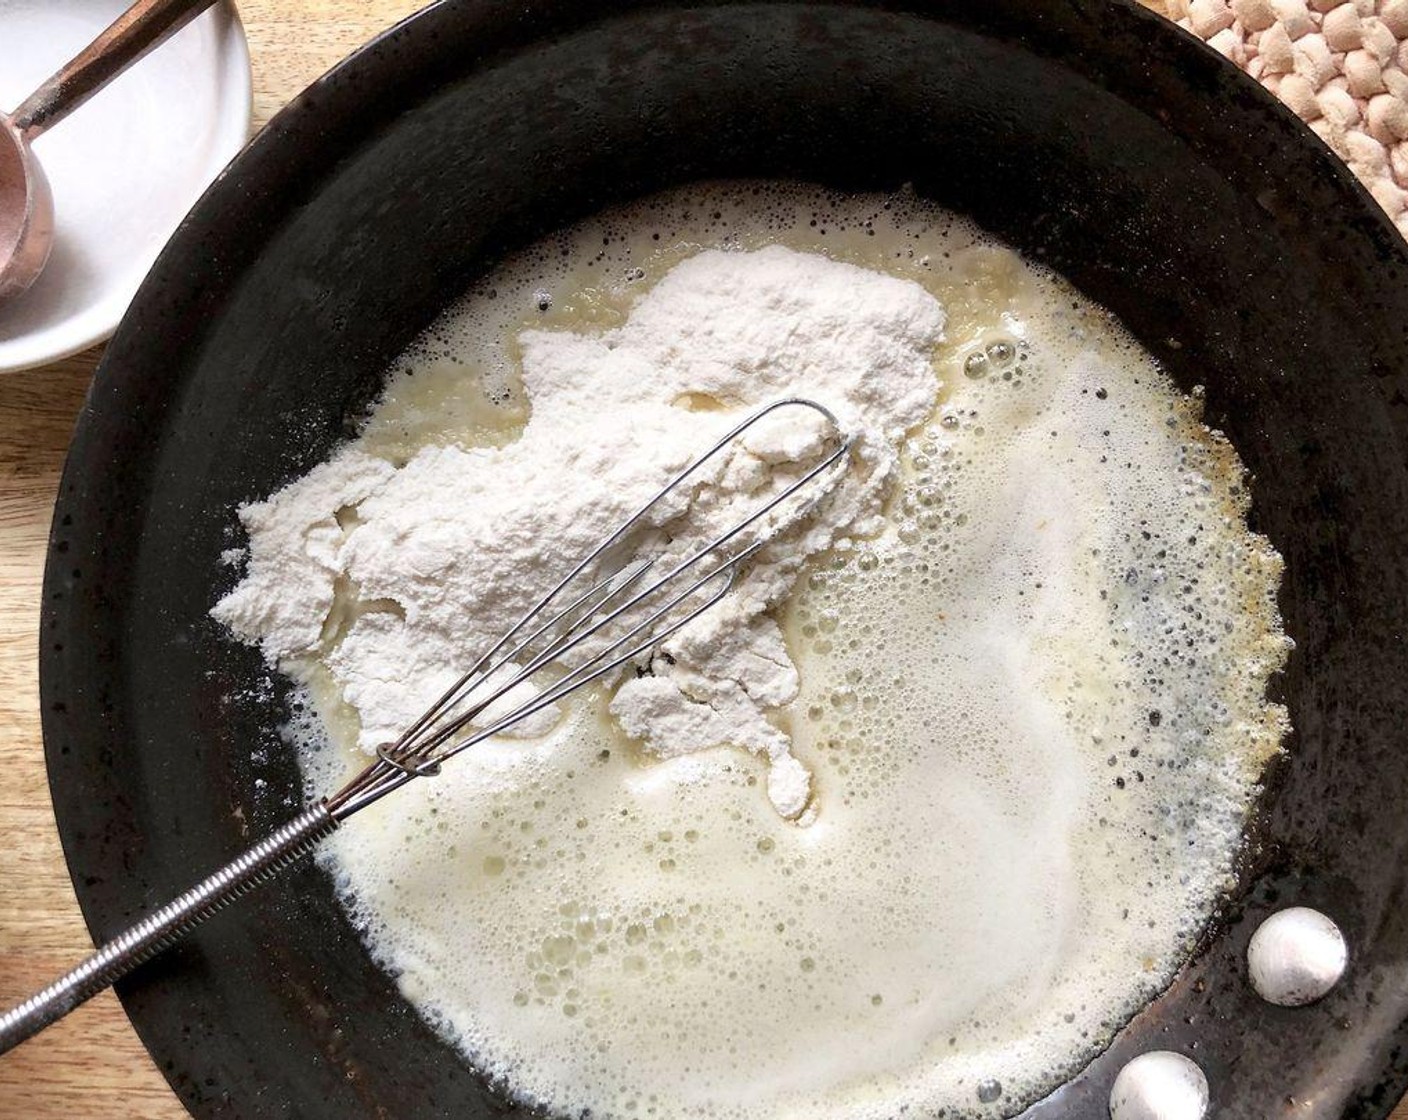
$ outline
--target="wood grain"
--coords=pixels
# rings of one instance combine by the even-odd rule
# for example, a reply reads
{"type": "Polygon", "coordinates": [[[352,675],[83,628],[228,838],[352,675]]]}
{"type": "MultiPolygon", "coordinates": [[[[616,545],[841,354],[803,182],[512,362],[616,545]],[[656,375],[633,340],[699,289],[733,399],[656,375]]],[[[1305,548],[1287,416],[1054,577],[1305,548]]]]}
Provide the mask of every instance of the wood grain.
{"type": "MultiPolygon", "coordinates": [[[[0,836],[6,837],[0,871],[0,1006],[9,1006],[79,959],[92,948],[65,871],[44,773],[37,702],[37,625],[43,563],[51,510],[67,440],[101,350],[97,349],[53,366],[0,380],[0,774],[0,836]]],[[[0,1062],[0,1119],[50,1120],[119,1116],[136,1120],[177,1120],[187,1115],[135,1037],[115,997],[107,993],[0,1062]]],[[[420,6],[408,0],[246,0],[238,6],[249,38],[253,66],[255,126],[260,125],[305,85],[365,41],[420,6]]],[[[1393,1120],[1408,1120],[1408,1107],[1400,1107],[1393,1120]]]]}
{"type": "MultiPolygon", "coordinates": [[[[81,959],[92,947],[70,886],[57,835],[43,765],[38,711],[36,658],[40,588],[51,509],[70,432],[102,349],[97,349],[31,373],[0,377],[0,774],[0,835],[5,838],[0,863],[0,1006],[8,1007],[81,959]]],[[[0,1061],[0,1119],[67,1120],[91,1117],[179,1120],[188,1116],[134,1034],[116,998],[108,992],[0,1061]]],[[[367,40],[420,7],[414,0],[247,0],[238,6],[248,37],[253,70],[255,127],[259,126],[306,85],[367,40]]]]}

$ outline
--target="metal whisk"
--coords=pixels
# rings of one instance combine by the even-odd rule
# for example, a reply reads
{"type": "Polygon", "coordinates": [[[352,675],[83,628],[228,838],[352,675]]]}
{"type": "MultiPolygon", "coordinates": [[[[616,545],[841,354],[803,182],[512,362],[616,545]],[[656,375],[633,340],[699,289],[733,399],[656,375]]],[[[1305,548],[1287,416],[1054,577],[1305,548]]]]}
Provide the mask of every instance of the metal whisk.
{"type": "Polygon", "coordinates": [[[727,595],[742,567],[764,547],[813,510],[848,467],[851,444],[831,411],[813,401],[791,398],[772,403],[746,419],[674,477],[548,591],[508,630],[399,738],[378,748],[376,759],[339,791],[316,804],[180,896],[127,929],[58,980],[0,1017],[0,1054],[13,1048],[105,988],[238,897],[305,856],[347,818],[412,780],[435,775],[446,760],[503,731],[651,650],[727,595]],[[651,515],[669,522],[668,512],[698,479],[700,472],[767,416],[785,409],[809,409],[828,424],[826,448],[797,478],[764,498],[747,515],[679,559],[635,555],[617,563],[642,528],[658,528],[651,515]]]}

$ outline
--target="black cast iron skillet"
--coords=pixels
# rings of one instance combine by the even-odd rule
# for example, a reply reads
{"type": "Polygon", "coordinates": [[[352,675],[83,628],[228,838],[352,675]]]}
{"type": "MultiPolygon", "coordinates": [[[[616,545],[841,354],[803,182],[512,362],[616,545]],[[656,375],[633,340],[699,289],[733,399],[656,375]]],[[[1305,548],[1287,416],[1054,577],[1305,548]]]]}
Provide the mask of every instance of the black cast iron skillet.
{"type": "MultiPolygon", "coordinates": [[[[250,688],[266,678],[255,654],[224,639],[205,613],[233,577],[220,563],[238,502],[263,495],[326,456],[376,392],[382,371],[438,310],[505,251],[615,201],[698,177],[772,176],[866,190],[911,184],[1054,266],[1119,315],[1184,386],[1207,385],[1208,412],[1254,472],[1255,522],[1287,559],[1282,608],[1298,649],[1280,685],[1296,726],[1249,847],[1242,887],[1192,963],[1104,1054],[1029,1116],[1101,1117],[1115,1070],[1150,1046],[1192,1052],[1207,1072],[1219,1118],[1385,1117],[1408,1083],[1408,909],[1405,900],[1408,696],[1408,248],[1326,148],[1251,82],[1179,32],[1130,4],[1102,0],[700,3],[444,2],[395,29],[321,80],[275,120],[206,195],[163,254],[108,349],[78,427],[57,507],[45,586],[42,669],[46,753],[67,856],[89,926],[100,939],[186,886],[292,812],[252,792],[257,777],[297,804],[299,779],[277,736],[285,701],[250,688]],[[1262,1005],[1244,983],[1244,946],[1259,917],[1290,902],[1325,908],[1346,930],[1354,957],[1345,983],[1320,1005],[1292,1012],[1262,1005]]],[[[197,1116],[412,1117],[520,1114],[426,1028],[369,960],[320,872],[308,867],[245,901],[120,987],[139,1033],[183,1100],[197,1116]]]]}

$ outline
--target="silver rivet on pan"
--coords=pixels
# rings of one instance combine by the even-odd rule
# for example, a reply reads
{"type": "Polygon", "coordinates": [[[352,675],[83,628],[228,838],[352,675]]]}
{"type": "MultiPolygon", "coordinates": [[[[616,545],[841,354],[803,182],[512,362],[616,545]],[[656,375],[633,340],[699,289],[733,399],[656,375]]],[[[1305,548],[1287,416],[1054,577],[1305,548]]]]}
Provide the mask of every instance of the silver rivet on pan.
{"type": "Polygon", "coordinates": [[[1154,1051],[1140,1055],[1125,1065],[1116,1078],[1110,1094],[1109,1107],[1111,1120],[1201,1120],[1206,1115],[1209,1099],[1208,1081],[1199,1066],[1183,1055],[1168,1051],[1154,1051]]]}
{"type": "Polygon", "coordinates": [[[1347,944],[1337,925],[1323,913],[1306,907],[1293,907],[1279,912],[1266,919],[1251,938],[1247,953],[1249,974],[1253,987],[1262,998],[1278,1006],[1295,1007],[1311,1003],[1326,995],[1343,976],[1348,960],[1347,944]]]}

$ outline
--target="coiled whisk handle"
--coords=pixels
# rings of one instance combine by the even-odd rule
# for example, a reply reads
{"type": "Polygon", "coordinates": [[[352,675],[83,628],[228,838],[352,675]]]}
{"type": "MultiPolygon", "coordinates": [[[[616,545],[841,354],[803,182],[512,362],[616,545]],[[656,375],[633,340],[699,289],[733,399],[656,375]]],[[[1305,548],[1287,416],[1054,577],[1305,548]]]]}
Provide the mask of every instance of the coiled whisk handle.
{"type": "Polygon", "coordinates": [[[317,843],[336,829],[339,823],[321,801],[155,912],[128,928],[62,977],[0,1017],[0,1054],[8,1051],[62,1017],[167,946],[232,901],[310,853],[317,843]]]}

